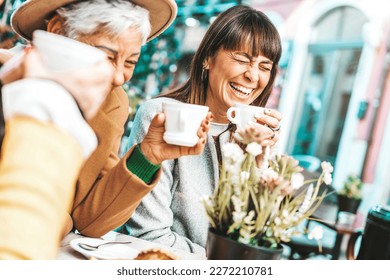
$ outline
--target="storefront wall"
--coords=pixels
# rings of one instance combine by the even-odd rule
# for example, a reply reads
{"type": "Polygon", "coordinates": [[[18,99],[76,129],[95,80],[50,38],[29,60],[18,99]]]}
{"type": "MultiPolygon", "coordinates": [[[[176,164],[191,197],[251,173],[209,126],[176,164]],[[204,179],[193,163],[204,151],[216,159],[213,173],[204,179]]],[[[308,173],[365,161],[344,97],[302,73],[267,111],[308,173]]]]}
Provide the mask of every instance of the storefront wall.
{"type": "Polygon", "coordinates": [[[388,149],[383,141],[387,121],[388,107],[386,96],[388,92],[384,90],[387,77],[384,73],[387,69],[386,57],[388,44],[388,26],[390,7],[390,1],[348,0],[327,0],[325,1],[303,1],[285,23],[283,40],[292,42],[292,50],[286,72],[280,99],[279,108],[284,117],[280,148],[289,153],[302,153],[312,155],[323,160],[329,159],[335,164],[334,183],[336,188],[340,187],[348,175],[353,173],[364,176],[365,181],[376,185],[381,179],[379,170],[384,169],[382,165],[386,163],[378,160],[382,151],[388,149]],[[342,17],[338,11],[343,11],[342,17]],[[302,142],[307,137],[307,143],[302,142]],[[343,27],[347,28],[343,34],[343,27]]]}

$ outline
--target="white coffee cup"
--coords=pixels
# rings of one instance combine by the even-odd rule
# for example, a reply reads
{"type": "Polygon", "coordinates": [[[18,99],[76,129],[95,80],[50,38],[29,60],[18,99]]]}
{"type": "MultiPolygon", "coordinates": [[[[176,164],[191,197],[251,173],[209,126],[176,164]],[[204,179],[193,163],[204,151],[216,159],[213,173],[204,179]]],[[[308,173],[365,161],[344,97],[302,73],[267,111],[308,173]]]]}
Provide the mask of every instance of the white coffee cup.
{"type": "Polygon", "coordinates": [[[231,107],[229,108],[227,112],[227,117],[232,123],[237,125],[238,129],[242,130],[243,129],[247,126],[251,124],[256,122],[255,115],[258,114],[264,114],[264,112],[265,108],[263,107],[248,105],[242,104],[238,104],[238,103],[231,107]]]}
{"type": "Polygon", "coordinates": [[[199,139],[197,132],[203,120],[206,117],[210,107],[199,105],[189,104],[185,103],[164,101],[162,104],[162,110],[166,117],[165,124],[165,132],[163,138],[166,143],[181,146],[186,146],[190,147],[195,146],[199,139]]]}
{"type": "Polygon", "coordinates": [[[41,55],[44,63],[47,67],[54,71],[71,71],[90,67],[106,58],[107,56],[104,52],[96,48],[78,41],[59,35],[41,30],[36,30],[33,34],[33,44],[41,55]]]}

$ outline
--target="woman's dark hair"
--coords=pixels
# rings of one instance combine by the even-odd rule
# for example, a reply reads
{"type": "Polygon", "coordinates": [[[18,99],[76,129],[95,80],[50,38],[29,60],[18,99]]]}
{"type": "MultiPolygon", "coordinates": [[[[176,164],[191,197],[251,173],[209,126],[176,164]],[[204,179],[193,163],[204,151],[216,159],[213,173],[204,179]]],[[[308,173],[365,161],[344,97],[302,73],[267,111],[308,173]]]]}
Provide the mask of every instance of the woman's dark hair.
{"type": "Polygon", "coordinates": [[[195,104],[205,104],[206,101],[208,78],[202,78],[202,64],[207,58],[212,57],[216,54],[218,50],[223,49],[228,51],[249,50],[251,56],[256,57],[260,55],[265,56],[273,62],[273,66],[271,72],[269,81],[260,96],[253,101],[251,105],[264,106],[267,102],[275,80],[278,68],[278,63],[282,52],[280,36],[276,28],[265,14],[250,7],[243,5],[239,5],[231,8],[220,14],[210,26],[199,46],[192,60],[190,69],[189,78],[183,85],[161,96],[174,98],[183,102],[195,104]]]}

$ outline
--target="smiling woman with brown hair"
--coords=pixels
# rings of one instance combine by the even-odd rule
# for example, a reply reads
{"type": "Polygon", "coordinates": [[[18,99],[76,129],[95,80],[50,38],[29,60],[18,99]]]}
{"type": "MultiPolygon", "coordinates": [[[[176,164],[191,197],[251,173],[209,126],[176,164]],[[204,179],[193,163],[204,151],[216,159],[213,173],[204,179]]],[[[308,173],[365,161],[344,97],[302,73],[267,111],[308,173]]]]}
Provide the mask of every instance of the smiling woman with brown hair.
{"type": "MultiPolygon", "coordinates": [[[[268,18],[261,12],[247,6],[235,6],[220,14],[210,26],[192,60],[189,78],[183,85],[157,98],[143,103],[136,115],[129,140],[128,148],[143,139],[152,116],[161,109],[161,103],[165,100],[210,106],[209,107],[214,117],[204,152],[200,155],[163,162],[163,174],[159,184],[142,201],[135,213],[122,229],[123,232],[170,246],[204,255],[208,226],[208,219],[200,202],[200,196],[211,194],[218,181],[219,175],[219,163],[220,145],[233,140],[234,126],[229,124],[226,114],[227,110],[236,103],[265,106],[270,95],[277,72],[277,65],[281,55],[281,42],[277,30],[268,18]]],[[[258,116],[255,123],[239,133],[245,140],[258,142],[263,146],[273,146],[278,140],[278,131],[281,115],[275,110],[267,109],[264,114],[258,116]]]]}

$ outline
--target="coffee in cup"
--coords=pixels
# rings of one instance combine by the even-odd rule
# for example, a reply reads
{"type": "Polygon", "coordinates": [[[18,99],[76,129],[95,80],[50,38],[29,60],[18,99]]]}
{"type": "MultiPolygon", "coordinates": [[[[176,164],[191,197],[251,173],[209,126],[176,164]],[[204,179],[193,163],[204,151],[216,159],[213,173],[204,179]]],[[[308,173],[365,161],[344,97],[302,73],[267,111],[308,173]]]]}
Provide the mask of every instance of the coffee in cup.
{"type": "Polygon", "coordinates": [[[174,102],[164,101],[162,104],[162,110],[166,117],[165,124],[165,132],[163,138],[166,143],[181,146],[186,146],[191,147],[195,146],[199,139],[197,132],[203,120],[206,117],[210,107],[200,105],[190,104],[178,102],[174,102]]]}

